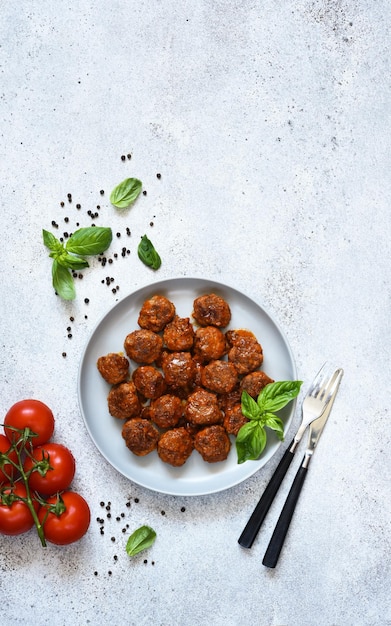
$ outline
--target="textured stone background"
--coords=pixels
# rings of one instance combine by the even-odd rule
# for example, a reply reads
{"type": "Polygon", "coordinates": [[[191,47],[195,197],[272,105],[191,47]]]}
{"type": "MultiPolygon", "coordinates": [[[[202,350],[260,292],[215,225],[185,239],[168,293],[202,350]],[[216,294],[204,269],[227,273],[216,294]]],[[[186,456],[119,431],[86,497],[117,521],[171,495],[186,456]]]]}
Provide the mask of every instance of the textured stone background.
{"type": "MultiPolygon", "coordinates": [[[[389,264],[390,254],[390,5],[387,0],[183,1],[92,0],[78,3],[65,1],[2,0],[0,21],[1,373],[1,408],[3,415],[11,404],[24,397],[37,397],[51,406],[57,418],[56,438],[71,447],[77,459],[76,487],[87,497],[92,509],[92,527],[84,539],[71,547],[40,549],[33,532],[18,538],[0,537],[0,603],[3,624],[78,625],[241,626],[370,626],[391,624],[390,588],[390,464],[389,393],[390,310],[389,264]],[[293,466],[251,552],[240,549],[236,540],[284,450],[284,445],[262,471],[235,488],[210,496],[182,498],[157,494],[129,482],[106,463],[90,440],[79,412],[76,385],[80,356],[96,323],[118,298],[155,280],[179,276],[205,277],[235,286],[264,306],[280,322],[295,355],[299,376],[307,385],[325,359],[344,367],[345,377],[329,423],[317,451],[278,567],[267,571],[260,562],[294,473],[293,466]],[[40,234],[54,219],[66,231],[65,217],[86,227],[97,204],[101,204],[99,223],[124,233],[111,250],[131,249],[108,270],[95,261],[77,284],[77,300],[67,305],[52,294],[49,262],[40,234]],[[114,519],[103,537],[99,533],[100,501],[111,501],[113,509],[121,513],[129,496],[132,500],[128,522],[133,528],[145,522],[155,528],[159,537],[151,551],[130,562],[124,551],[124,539],[114,519]],[[141,178],[147,192],[130,211],[116,212],[107,200],[111,187],[129,175],[141,178]],[[137,260],[136,245],[145,232],[152,238],[164,261],[157,275],[137,260]],[[121,290],[115,295],[100,281],[113,275],[121,290]],[[70,315],[74,317],[71,340],[67,338],[70,315]]],[[[301,418],[297,410],[291,433],[301,418]]]]}

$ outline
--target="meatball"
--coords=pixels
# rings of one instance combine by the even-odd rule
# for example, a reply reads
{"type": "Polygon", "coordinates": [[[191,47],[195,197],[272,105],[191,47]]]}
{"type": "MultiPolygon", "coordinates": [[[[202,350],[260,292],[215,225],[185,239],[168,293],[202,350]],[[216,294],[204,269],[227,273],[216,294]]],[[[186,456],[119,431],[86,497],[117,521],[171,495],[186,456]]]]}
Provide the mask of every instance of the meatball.
{"type": "Polygon", "coordinates": [[[183,414],[183,406],[180,398],[172,394],[165,394],[156,399],[151,402],[149,414],[152,421],[162,429],[175,427],[180,420],[183,414]]]}
{"type": "Polygon", "coordinates": [[[118,353],[110,353],[105,356],[99,357],[97,361],[97,368],[103,378],[110,384],[114,385],[125,381],[128,375],[129,369],[129,362],[126,357],[118,353]]]}
{"type": "Polygon", "coordinates": [[[221,297],[213,293],[211,294],[204,295],[195,299],[193,303],[193,317],[200,326],[205,326],[212,325],[220,328],[228,325],[231,319],[231,312],[228,303],[221,297]]]}
{"type": "Polygon", "coordinates": [[[240,386],[241,391],[245,390],[252,398],[257,398],[259,394],[265,386],[269,384],[274,382],[274,380],[270,378],[262,371],[255,371],[250,373],[243,377],[241,381],[240,386]]]}
{"type": "Polygon", "coordinates": [[[140,418],[135,418],[127,421],[122,428],[122,435],[129,450],[131,450],[136,456],[144,456],[156,449],[160,435],[158,430],[150,421],[140,418]]]}
{"type": "Polygon", "coordinates": [[[230,439],[222,425],[213,425],[212,426],[208,426],[197,433],[194,438],[194,447],[201,455],[204,461],[211,463],[219,462],[226,460],[231,446],[230,439]]]}
{"type": "Polygon", "coordinates": [[[240,375],[245,375],[257,369],[263,363],[263,350],[261,345],[257,340],[255,336],[251,331],[245,330],[234,330],[232,331],[227,331],[226,335],[230,348],[228,352],[228,358],[230,362],[234,364],[237,370],[240,375]]]}
{"type": "Polygon", "coordinates": [[[187,401],[185,408],[185,418],[193,425],[208,425],[222,423],[223,418],[223,414],[218,405],[217,398],[215,394],[204,389],[198,389],[189,395],[187,401]]]}
{"type": "Polygon", "coordinates": [[[242,411],[241,404],[238,403],[226,409],[224,418],[223,425],[228,434],[237,435],[240,429],[244,424],[248,422],[248,419],[243,415],[242,411]]]}
{"type": "Polygon", "coordinates": [[[184,427],[179,427],[166,432],[160,437],[157,450],[159,456],[162,461],[175,467],[179,467],[183,465],[192,453],[194,446],[192,437],[184,427]]]}
{"type": "Polygon", "coordinates": [[[139,415],[141,410],[141,404],[137,392],[137,390],[133,382],[129,381],[130,382],[125,382],[115,386],[111,389],[108,395],[108,403],[109,413],[114,417],[121,419],[128,419],[139,415]]]}
{"type": "Polygon", "coordinates": [[[231,392],[223,394],[218,394],[218,402],[220,407],[224,412],[230,407],[236,404],[241,402],[241,391],[238,383],[231,392]]]}
{"type": "Polygon", "coordinates": [[[144,329],[147,329],[154,332],[161,332],[167,323],[171,322],[175,314],[175,307],[173,303],[169,301],[165,296],[155,295],[144,302],[139,314],[138,321],[139,326],[144,329]]]}
{"type": "Polygon", "coordinates": [[[180,351],[182,352],[174,352],[165,354],[162,360],[162,368],[166,383],[173,389],[185,387],[193,383],[196,372],[196,367],[191,355],[189,352],[180,351]]]}
{"type": "Polygon", "coordinates": [[[201,375],[201,380],[204,387],[216,393],[223,394],[231,392],[235,387],[238,381],[238,374],[234,365],[226,361],[216,360],[207,364],[203,369],[201,375]]]}
{"type": "Polygon", "coordinates": [[[166,386],[163,375],[155,367],[148,365],[140,366],[133,371],[132,378],[138,392],[145,398],[152,399],[157,398],[165,392],[166,386]]]}
{"type": "Polygon", "coordinates": [[[214,326],[207,326],[197,329],[195,334],[194,347],[194,354],[203,362],[208,362],[212,360],[220,359],[227,352],[227,344],[225,336],[221,330],[214,326]]]}
{"type": "Polygon", "coordinates": [[[184,351],[192,349],[194,340],[194,330],[189,318],[182,318],[178,316],[175,316],[172,322],[168,323],[164,329],[163,334],[163,339],[167,348],[172,351],[184,351]]]}
{"type": "Polygon", "coordinates": [[[157,360],[161,353],[163,345],[163,341],[161,337],[152,331],[146,329],[133,331],[126,336],[124,345],[127,356],[131,359],[140,364],[150,364],[157,360]]]}

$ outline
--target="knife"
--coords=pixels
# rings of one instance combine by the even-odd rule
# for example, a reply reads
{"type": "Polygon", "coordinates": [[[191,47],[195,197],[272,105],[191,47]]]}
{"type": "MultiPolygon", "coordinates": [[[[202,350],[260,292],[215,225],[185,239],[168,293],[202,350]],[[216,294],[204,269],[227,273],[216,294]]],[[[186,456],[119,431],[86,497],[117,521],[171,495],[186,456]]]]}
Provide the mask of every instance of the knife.
{"type": "Polygon", "coordinates": [[[310,426],[307,448],[304,455],[301,465],[298,470],[275,528],[262,562],[263,565],[270,568],[274,568],[278,561],[295,509],[302,488],[306,477],[310,461],[316,448],[331,411],[343,374],[343,370],[339,369],[337,386],[333,397],[330,401],[327,407],[320,417],[312,422],[310,426]]]}

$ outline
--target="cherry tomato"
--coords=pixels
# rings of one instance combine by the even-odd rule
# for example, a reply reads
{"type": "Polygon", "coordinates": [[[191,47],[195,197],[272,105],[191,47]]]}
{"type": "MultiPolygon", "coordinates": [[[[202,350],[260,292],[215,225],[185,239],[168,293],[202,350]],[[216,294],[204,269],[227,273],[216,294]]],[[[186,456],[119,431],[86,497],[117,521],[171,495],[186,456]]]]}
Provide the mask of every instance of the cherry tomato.
{"type": "MultiPolygon", "coordinates": [[[[67,491],[61,494],[65,507],[65,511],[58,516],[52,512],[47,513],[47,506],[41,506],[38,515],[40,521],[43,526],[45,537],[48,542],[59,545],[66,545],[77,541],[84,536],[88,529],[90,522],[90,510],[88,505],[84,498],[76,492],[71,491],[67,491]],[[45,523],[44,519],[47,514],[45,523]]],[[[57,496],[53,496],[47,499],[48,504],[56,504],[57,500],[57,496]]]]}
{"type": "Polygon", "coordinates": [[[32,399],[28,399],[17,402],[13,405],[6,414],[4,422],[5,426],[4,430],[6,435],[11,442],[18,438],[18,433],[7,427],[8,425],[21,430],[28,426],[38,436],[32,438],[32,444],[34,447],[46,443],[51,437],[54,431],[54,417],[50,408],[40,401],[32,399]]]}
{"type": "MultiPolygon", "coordinates": [[[[15,468],[9,463],[3,462],[0,457],[0,485],[3,481],[8,483],[13,476],[15,468]]],[[[0,453],[7,453],[7,455],[12,461],[17,462],[17,455],[15,450],[10,450],[10,443],[8,439],[4,434],[0,434],[0,453]]]]}
{"type": "MultiPolygon", "coordinates": [[[[0,504],[0,533],[7,535],[19,535],[29,530],[35,524],[30,510],[25,502],[16,500],[10,505],[4,504],[0,504]]],[[[16,483],[13,485],[7,485],[1,489],[1,493],[8,494],[14,493],[14,494],[22,497],[26,497],[26,489],[22,483],[16,483]]],[[[39,506],[37,502],[33,500],[33,504],[36,511],[38,510],[39,506]]]]}
{"type": "Polygon", "coordinates": [[[29,478],[29,484],[32,489],[45,496],[49,496],[65,490],[69,487],[73,479],[75,472],[75,460],[70,450],[61,444],[48,442],[42,446],[35,447],[32,453],[32,457],[28,456],[25,461],[24,466],[24,471],[29,472],[35,465],[34,461],[41,462],[43,467],[46,465],[53,469],[47,469],[46,474],[42,475],[37,469],[32,472],[29,478]]]}

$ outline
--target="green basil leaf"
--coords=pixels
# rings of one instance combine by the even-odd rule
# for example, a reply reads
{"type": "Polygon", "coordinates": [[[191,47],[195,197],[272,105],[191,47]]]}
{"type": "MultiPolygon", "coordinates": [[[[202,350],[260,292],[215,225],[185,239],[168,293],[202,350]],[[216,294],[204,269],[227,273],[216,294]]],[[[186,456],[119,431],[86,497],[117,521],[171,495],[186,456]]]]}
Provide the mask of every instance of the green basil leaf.
{"type": "Polygon", "coordinates": [[[49,255],[54,257],[60,254],[65,250],[61,242],[51,233],[43,228],[42,232],[44,245],[53,253],[49,255]]]}
{"type": "Polygon", "coordinates": [[[279,439],[282,441],[284,440],[284,424],[282,420],[278,417],[271,413],[267,413],[265,417],[265,426],[275,431],[279,439]]]}
{"type": "Polygon", "coordinates": [[[142,526],[132,533],[128,539],[126,546],[126,551],[129,556],[133,556],[146,549],[150,547],[154,542],[156,538],[156,532],[150,527],[145,525],[142,526]]]}
{"type": "Polygon", "coordinates": [[[103,252],[110,246],[112,239],[112,232],[111,228],[97,227],[88,227],[86,228],[81,228],[74,232],[67,241],[66,246],[66,250],[75,254],[89,256],[98,254],[103,252]]]}
{"type": "Polygon", "coordinates": [[[276,382],[266,385],[259,395],[257,401],[258,405],[262,412],[272,412],[280,410],[284,407],[299,394],[300,388],[302,384],[302,381],[279,381],[281,382],[276,382]]]}
{"type": "Polygon", "coordinates": [[[159,255],[155,249],[152,243],[145,234],[144,236],[141,237],[141,241],[138,247],[138,255],[141,261],[146,265],[150,267],[155,270],[159,269],[161,265],[161,259],[159,255]]]}
{"type": "Polygon", "coordinates": [[[73,300],[76,296],[73,277],[68,269],[60,265],[56,259],[54,259],[52,269],[52,283],[55,290],[58,295],[62,298],[66,300],[73,300]]]}
{"type": "Polygon", "coordinates": [[[75,256],[64,251],[61,255],[57,257],[57,262],[62,266],[70,269],[77,270],[89,267],[89,263],[82,257],[75,256]]]}
{"type": "Polygon", "coordinates": [[[261,410],[256,401],[250,396],[246,390],[243,390],[241,397],[241,409],[244,416],[251,420],[258,420],[261,416],[261,410]]]}
{"type": "Polygon", "coordinates": [[[127,208],[136,200],[140,193],[142,188],[142,182],[135,178],[127,178],[116,186],[112,191],[110,197],[110,202],[118,208],[127,208]]]}
{"type": "Polygon", "coordinates": [[[238,464],[241,464],[248,460],[257,460],[262,453],[266,445],[267,437],[265,430],[261,424],[257,421],[252,421],[242,426],[238,433],[236,440],[236,445],[238,464]]]}

